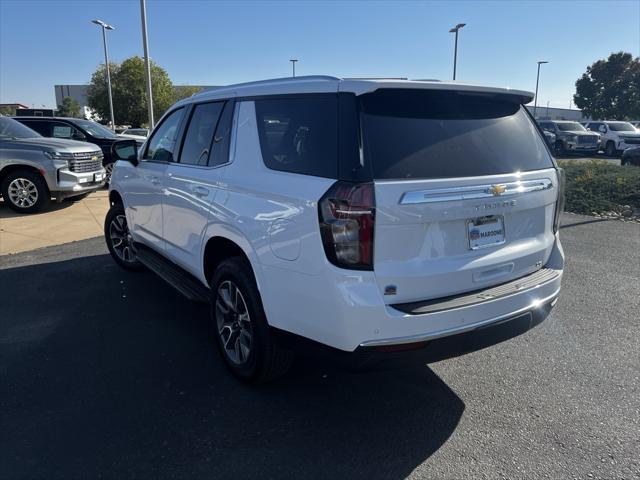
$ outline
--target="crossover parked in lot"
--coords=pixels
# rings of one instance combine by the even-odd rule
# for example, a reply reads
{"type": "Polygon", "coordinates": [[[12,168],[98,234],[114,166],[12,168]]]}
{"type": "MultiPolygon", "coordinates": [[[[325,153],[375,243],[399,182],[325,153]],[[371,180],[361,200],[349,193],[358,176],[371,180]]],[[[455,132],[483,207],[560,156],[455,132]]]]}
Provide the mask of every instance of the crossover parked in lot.
{"type": "MultiPolygon", "coordinates": [[[[114,142],[130,136],[120,136],[98,123],[88,120],[76,118],[58,117],[35,117],[19,116],[14,119],[33,129],[45,137],[50,137],[85,141],[97,145],[103,151],[103,163],[107,173],[107,184],[109,181],[114,161],[111,156],[111,146],[114,142]]],[[[143,144],[146,139],[142,137],[135,138],[139,147],[143,144]]]]}
{"type": "Polygon", "coordinates": [[[599,133],[601,143],[606,154],[611,157],[617,156],[626,149],[640,144],[640,134],[631,123],[618,121],[600,121],[596,122],[589,122],[586,126],[588,130],[599,133]]]}
{"type": "Polygon", "coordinates": [[[540,126],[543,130],[556,134],[555,150],[558,155],[562,155],[570,153],[595,154],[598,150],[600,146],[599,141],[599,135],[595,133],[587,131],[584,126],[577,122],[571,121],[565,121],[552,120],[548,121],[539,121],[540,126]]]}
{"type": "Polygon", "coordinates": [[[523,105],[533,99],[529,92],[430,81],[354,80],[326,77],[301,77],[236,85],[195,95],[172,106],[152,133],[138,157],[133,142],[123,141],[113,146],[119,161],[114,169],[105,232],[108,247],[117,264],[130,269],[148,267],[192,299],[208,301],[221,354],[234,374],[247,381],[264,381],[286,371],[297,345],[313,346],[359,365],[404,353],[430,362],[478,349],[522,333],[542,321],[554,305],[560,289],[564,258],[558,235],[563,179],[541,134],[523,105]]]}
{"type": "Polygon", "coordinates": [[[38,211],[45,207],[53,196],[59,201],[65,198],[87,194],[103,186],[106,174],[102,164],[102,153],[95,145],[71,140],[44,138],[36,132],[9,117],[0,117],[0,191],[6,204],[14,210],[23,213],[30,213],[38,211]]]}

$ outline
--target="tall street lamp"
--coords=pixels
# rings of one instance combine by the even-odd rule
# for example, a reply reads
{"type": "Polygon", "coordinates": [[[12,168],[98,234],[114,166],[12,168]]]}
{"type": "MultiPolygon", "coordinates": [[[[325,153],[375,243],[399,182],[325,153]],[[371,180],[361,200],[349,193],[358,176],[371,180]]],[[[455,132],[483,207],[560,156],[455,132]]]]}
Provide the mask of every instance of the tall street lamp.
{"type": "Polygon", "coordinates": [[[113,105],[112,96],[112,91],[110,75],[110,71],[108,53],[106,38],[106,30],[114,30],[115,28],[111,26],[100,20],[95,19],[91,22],[100,26],[102,30],[103,41],[105,60],[106,69],[107,75],[108,93],[110,110],[111,120],[111,128],[115,131],[115,125],[113,105]]]}
{"type": "Polygon", "coordinates": [[[457,79],[456,78],[457,55],[458,39],[458,31],[466,25],[465,23],[459,23],[454,27],[449,30],[450,33],[455,33],[455,40],[454,55],[453,76],[453,80],[457,79]]]}
{"type": "Polygon", "coordinates": [[[154,128],[153,100],[152,93],[151,72],[150,67],[150,60],[149,56],[147,28],[146,13],[146,5],[145,0],[140,0],[142,28],[143,45],[145,60],[145,66],[147,93],[148,112],[149,132],[154,128]]]}
{"type": "Polygon", "coordinates": [[[292,76],[294,77],[296,76],[295,71],[295,65],[297,61],[298,63],[298,59],[292,59],[288,60],[292,63],[292,76]]]}
{"type": "Polygon", "coordinates": [[[537,64],[537,73],[536,88],[535,92],[534,109],[534,119],[536,118],[537,106],[538,95],[538,91],[540,72],[540,68],[541,64],[545,64],[550,62],[547,61],[538,61],[537,64]]]}

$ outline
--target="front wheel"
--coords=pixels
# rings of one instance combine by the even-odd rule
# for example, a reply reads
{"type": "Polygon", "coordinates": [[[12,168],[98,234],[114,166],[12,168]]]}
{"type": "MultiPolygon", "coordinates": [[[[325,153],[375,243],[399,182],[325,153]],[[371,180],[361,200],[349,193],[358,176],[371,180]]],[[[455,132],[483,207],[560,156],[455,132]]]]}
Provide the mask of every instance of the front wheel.
{"type": "Polygon", "coordinates": [[[105,175],[105,185],[110,186],[113,169],[115,162],[111,162],[104,165],[104,166],[106,174],[105,175]]]}
{"type": "Polygon", "coordinates": [[[104,229],[105,238],[109,252],[118,265],[128,270],[142,270],[144,267],[136,258],[132,237],[130,233],[123,205],[119,204],[114,204],[107,213],[105,220],[104,229]]]}
{"type": "Polygon", "coordinates": [[[556,156],[561,156],[565,155],[565,151],[564,144],[562,141],[557,141],[555,145],[555,150],[556,156]]]}
{"type": "Polygon", "coordinates": [[[238,379],[250,383],[264,383],[283,375],[289,368],[293,359],[293,353],[278,346],[273,338],[269,328],[260,297],[250,266],[246,260],[237,257],[224,260],[215,271],[211,280],[210,312],[219,350],[228,368],[238,379]]]}
{"type": "Polygon", "coordinates": [[[26,170],[18,170],[8,175],[2,183],[1,188],[2,196],[9,207],[15,211],[21,213],[34,213],[43,210],[49,203],[51,199],[49,190],[42,176],[34,172],[26,170]]]}

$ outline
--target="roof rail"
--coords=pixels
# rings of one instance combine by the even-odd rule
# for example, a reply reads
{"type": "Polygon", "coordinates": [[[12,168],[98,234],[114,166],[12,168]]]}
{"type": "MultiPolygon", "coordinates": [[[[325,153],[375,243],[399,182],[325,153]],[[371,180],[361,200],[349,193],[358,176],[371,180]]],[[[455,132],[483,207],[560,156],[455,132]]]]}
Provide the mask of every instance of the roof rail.
{"type": "Polygon", "coordinates": [[[408,78],[406,77],[347,77],[349,78],[344,78],[344,80],[408,80],[408,78]]]}
{"type": "MultiPolygon", "coordinates": [[[[306,76],[286,77],[280,78],[268,79],[227,85],[219,87],[220,89],[242,87],[248,86],[267,85],[275,83],[290,82],[315,80],[336,81],[340,80],[340,78],[326,75],[310,75],[306,76]]],[[[199,96],[216,90],[206,90],[194,94],[193,96],[199,96]]]]}

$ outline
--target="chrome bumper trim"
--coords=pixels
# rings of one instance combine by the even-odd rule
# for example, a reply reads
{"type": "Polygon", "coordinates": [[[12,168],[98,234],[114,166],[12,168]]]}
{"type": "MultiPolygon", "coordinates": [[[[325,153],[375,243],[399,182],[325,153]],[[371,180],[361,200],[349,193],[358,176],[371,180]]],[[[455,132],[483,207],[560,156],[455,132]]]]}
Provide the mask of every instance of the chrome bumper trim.
{"type": "Polygon", "coordinates": [[[361,343],[359,347],[368,347],[394,345],[422,342],[463,333],[495,323],[498,323],[511,317],[515,317],[533,310],[556,300],[560,292],[560,286],[554,293],[536,301],[529,305],[520,309],[499,316],[469,324],[462,327],[438,331],[426,334],[419,334],[408,336],[377,340],[369,340],[361,343]]]}

